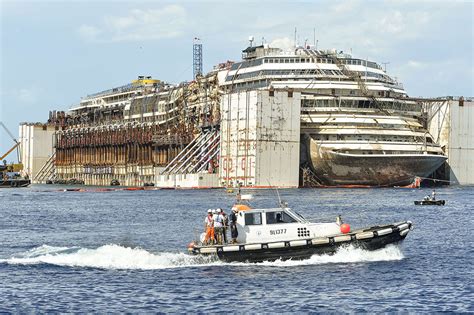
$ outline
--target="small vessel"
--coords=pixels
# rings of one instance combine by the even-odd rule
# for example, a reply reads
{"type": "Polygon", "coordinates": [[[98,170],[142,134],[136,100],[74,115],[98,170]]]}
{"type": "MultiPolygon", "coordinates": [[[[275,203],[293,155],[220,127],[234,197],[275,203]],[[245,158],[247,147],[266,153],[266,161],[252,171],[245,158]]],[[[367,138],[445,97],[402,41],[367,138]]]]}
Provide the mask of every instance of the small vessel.
{"type": "Polygon", "coordinates": [[[316,254],[334,254],[339,247],[350,245],[368,250],[376,250],[384,247],[389,244],[393,244],[402,241],[413,227],[412,222],[406,221],[383,225],[377,225],[351,231],[350,226],[343,223],[339,215],[335,222],[323,223],[316,223],[310,222],[295,211],[285,205],[279,208],[259,209],[252,209],[246,205],[239,204],[233,207],[237,217],[236,225],[238,232],[237,243],[233,244],[211,245],[206,245],[203,239],[191,242],[188,246],[189,253],[196,255],[214,255],[223,261],[232,262],[256,262],[280,260],[300,260],[307,259],[316,254]]]}
{"type": "Polygon", "coordinates": [[[417,205],[437,205],[442,206],[440,205],[445,205],[445,200],[437,200],[427,199],[429,200],[414,201],[414,204],[417,205]]]}
{"type": "Polygon", "coordinates": [[[0,188],[17,188],[26,187],[31,184],[31,180],[27,176],[25,177],[20,175],[20,171],[22,171],[23,167],[21,163],[16,164],[8,164],[0,165],[0,188]]]}
{"type": "Polygon", "coordinates": [[[422,201],[414,201],[414,204],[417,205],[437,205],[442,206],[440,205],[445,205],[445,200],[440,200],[436,199],[436,192],[437,191],[433,190],[430,197],[430,195],[425,196],[422,201]]]}
{"type": "Polygon", "coordinates": [[[14,188],[25,187],[29,186],[31,182],[27,174],[23,172],[23,164],[21,163],[19,149],[20,143],[13,135],[4,124],[4,123],[0,121],[0,124],[10,137],[11,137],[15,144],[4,154],[0,156],[0,161],[3,161],[3,165],[0,165],[0,188],[14,188]],[[6,157],[15,150],[17,151],[17,156],[19,163],[13,163],[7,164],[6,157]],[[24,173],[23,177],[21,173],[24,173]]]}
{"type": "Polygon", "coordinates": [[[0,179],[0,188],[18,188],[30,186],[31,182],[29,179],[24,178],[9,178],[5,179],[0,179]]]}

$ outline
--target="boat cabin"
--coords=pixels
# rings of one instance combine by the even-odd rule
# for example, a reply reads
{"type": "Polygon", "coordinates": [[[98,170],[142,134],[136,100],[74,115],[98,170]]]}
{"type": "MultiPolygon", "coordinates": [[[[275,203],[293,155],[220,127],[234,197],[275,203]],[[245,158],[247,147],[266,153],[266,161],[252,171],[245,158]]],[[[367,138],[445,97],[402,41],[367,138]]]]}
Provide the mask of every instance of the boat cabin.
{"type": "Polygon", "coordinates": [[[337,235],[340,231],[340,227],[336,222],[332,223],[312,223],[296,212],[289,208],[272,208],[270,209],[257,209],[239,210],[237,214],[238,243],[256,243],[282,241],[313,238],[325,235],[337,235]]]}

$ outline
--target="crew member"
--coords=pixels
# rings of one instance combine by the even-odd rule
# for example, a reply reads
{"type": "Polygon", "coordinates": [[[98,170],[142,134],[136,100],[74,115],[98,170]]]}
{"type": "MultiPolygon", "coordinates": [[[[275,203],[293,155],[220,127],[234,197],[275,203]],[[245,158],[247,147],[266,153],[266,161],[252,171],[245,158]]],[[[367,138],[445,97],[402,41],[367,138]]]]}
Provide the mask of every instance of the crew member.
{"type": "Polygon", "coordinates": [[[221,214],[223,218],[223,227],[222,229],[223,241],[225,245],[227,242],[227,232],[229,224],[228,223],[228,217],[226,213],[225,213],[223,209],[219,209],[221,214]]]}
{"type": "Polygon", "coordinates": [[[223,235],[222,237],[223,229],[223,217],[219,209],[214,209],[215,213],[213,214],[214,222],[214,231],[215,237],[217,244],[222,245],[223,235]]]}
{"type": "Polygon", "coordinates": [[[214,243],[214,223],[212,211],[211,209],[208,209],[206,218],[205,219],[205,227],[206,235],[204,240],[204,244],[208,245],[214,243]]]}
{"type": "Polygon", "coordinates": [[[237,209],[232,209],[232,211],[229,217],[230,221],[229,222],[231,233],[232,242],[231,240],[232,245],[237,243],[238,232],[237,227],[237,209]]]}
{"type": "Polygon", "coordinates": [[[435,201],[436,199],[436,194],[435,190],[433,190],[431,196],[431,200],[435,201]]]}

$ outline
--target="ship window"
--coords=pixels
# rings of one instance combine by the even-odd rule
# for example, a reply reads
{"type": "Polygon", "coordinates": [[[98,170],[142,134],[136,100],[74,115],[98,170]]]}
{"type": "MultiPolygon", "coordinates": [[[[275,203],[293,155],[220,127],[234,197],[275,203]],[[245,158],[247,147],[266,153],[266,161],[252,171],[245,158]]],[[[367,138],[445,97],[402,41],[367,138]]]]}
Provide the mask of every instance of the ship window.
{"type": "Polygon", "coordinates": [[[261,213],[245,213],[245,225],[261,225],[262,223],[261,217],[261,213]]]}
{"type": "Polygon", "coordinates": [[[275,212],[267,212],[266,215],[266,223],[269,224],[274,224],[291,223],[296,222],[296,220],[283,211],[279,211],[275,212]]]}

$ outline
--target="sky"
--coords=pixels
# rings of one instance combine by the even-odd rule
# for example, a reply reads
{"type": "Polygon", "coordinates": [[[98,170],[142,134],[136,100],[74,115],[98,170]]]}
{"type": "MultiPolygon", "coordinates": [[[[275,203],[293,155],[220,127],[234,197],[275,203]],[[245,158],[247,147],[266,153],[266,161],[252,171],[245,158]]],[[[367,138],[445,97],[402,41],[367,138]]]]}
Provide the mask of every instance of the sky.
{"type": "MultiPolygon", "coordinates": [[[[368,59],[386,65],[387,72],[401,81],[410,96],[436,97],[443,96],[474,96],[473,77],[474,1],[420,1],[416,0],[378,1],[349,0],[345,1],[146,1],[24,1],[0,0],[0,120],[17,136],[19,122],[46,122],[50,110],[65,110],[79,103],[83,96],[129,83],[139,75],[148,75],[174,84],[192,79],[192,39],[199,36],[203,45],[203,60],[204,72],[208,71],[216,64],[228,60],[239,61],[242,49],[248,47],[248,37],[253,35],[257,44],[264,42],[274,46],[293,46],[296,27],[298,44],[318,42],[318,49],[337,49],[352,53],[355,58],[368,59]]],[[[4,130],[0,130],[0,155],[14,144],[4,130]]]]}

